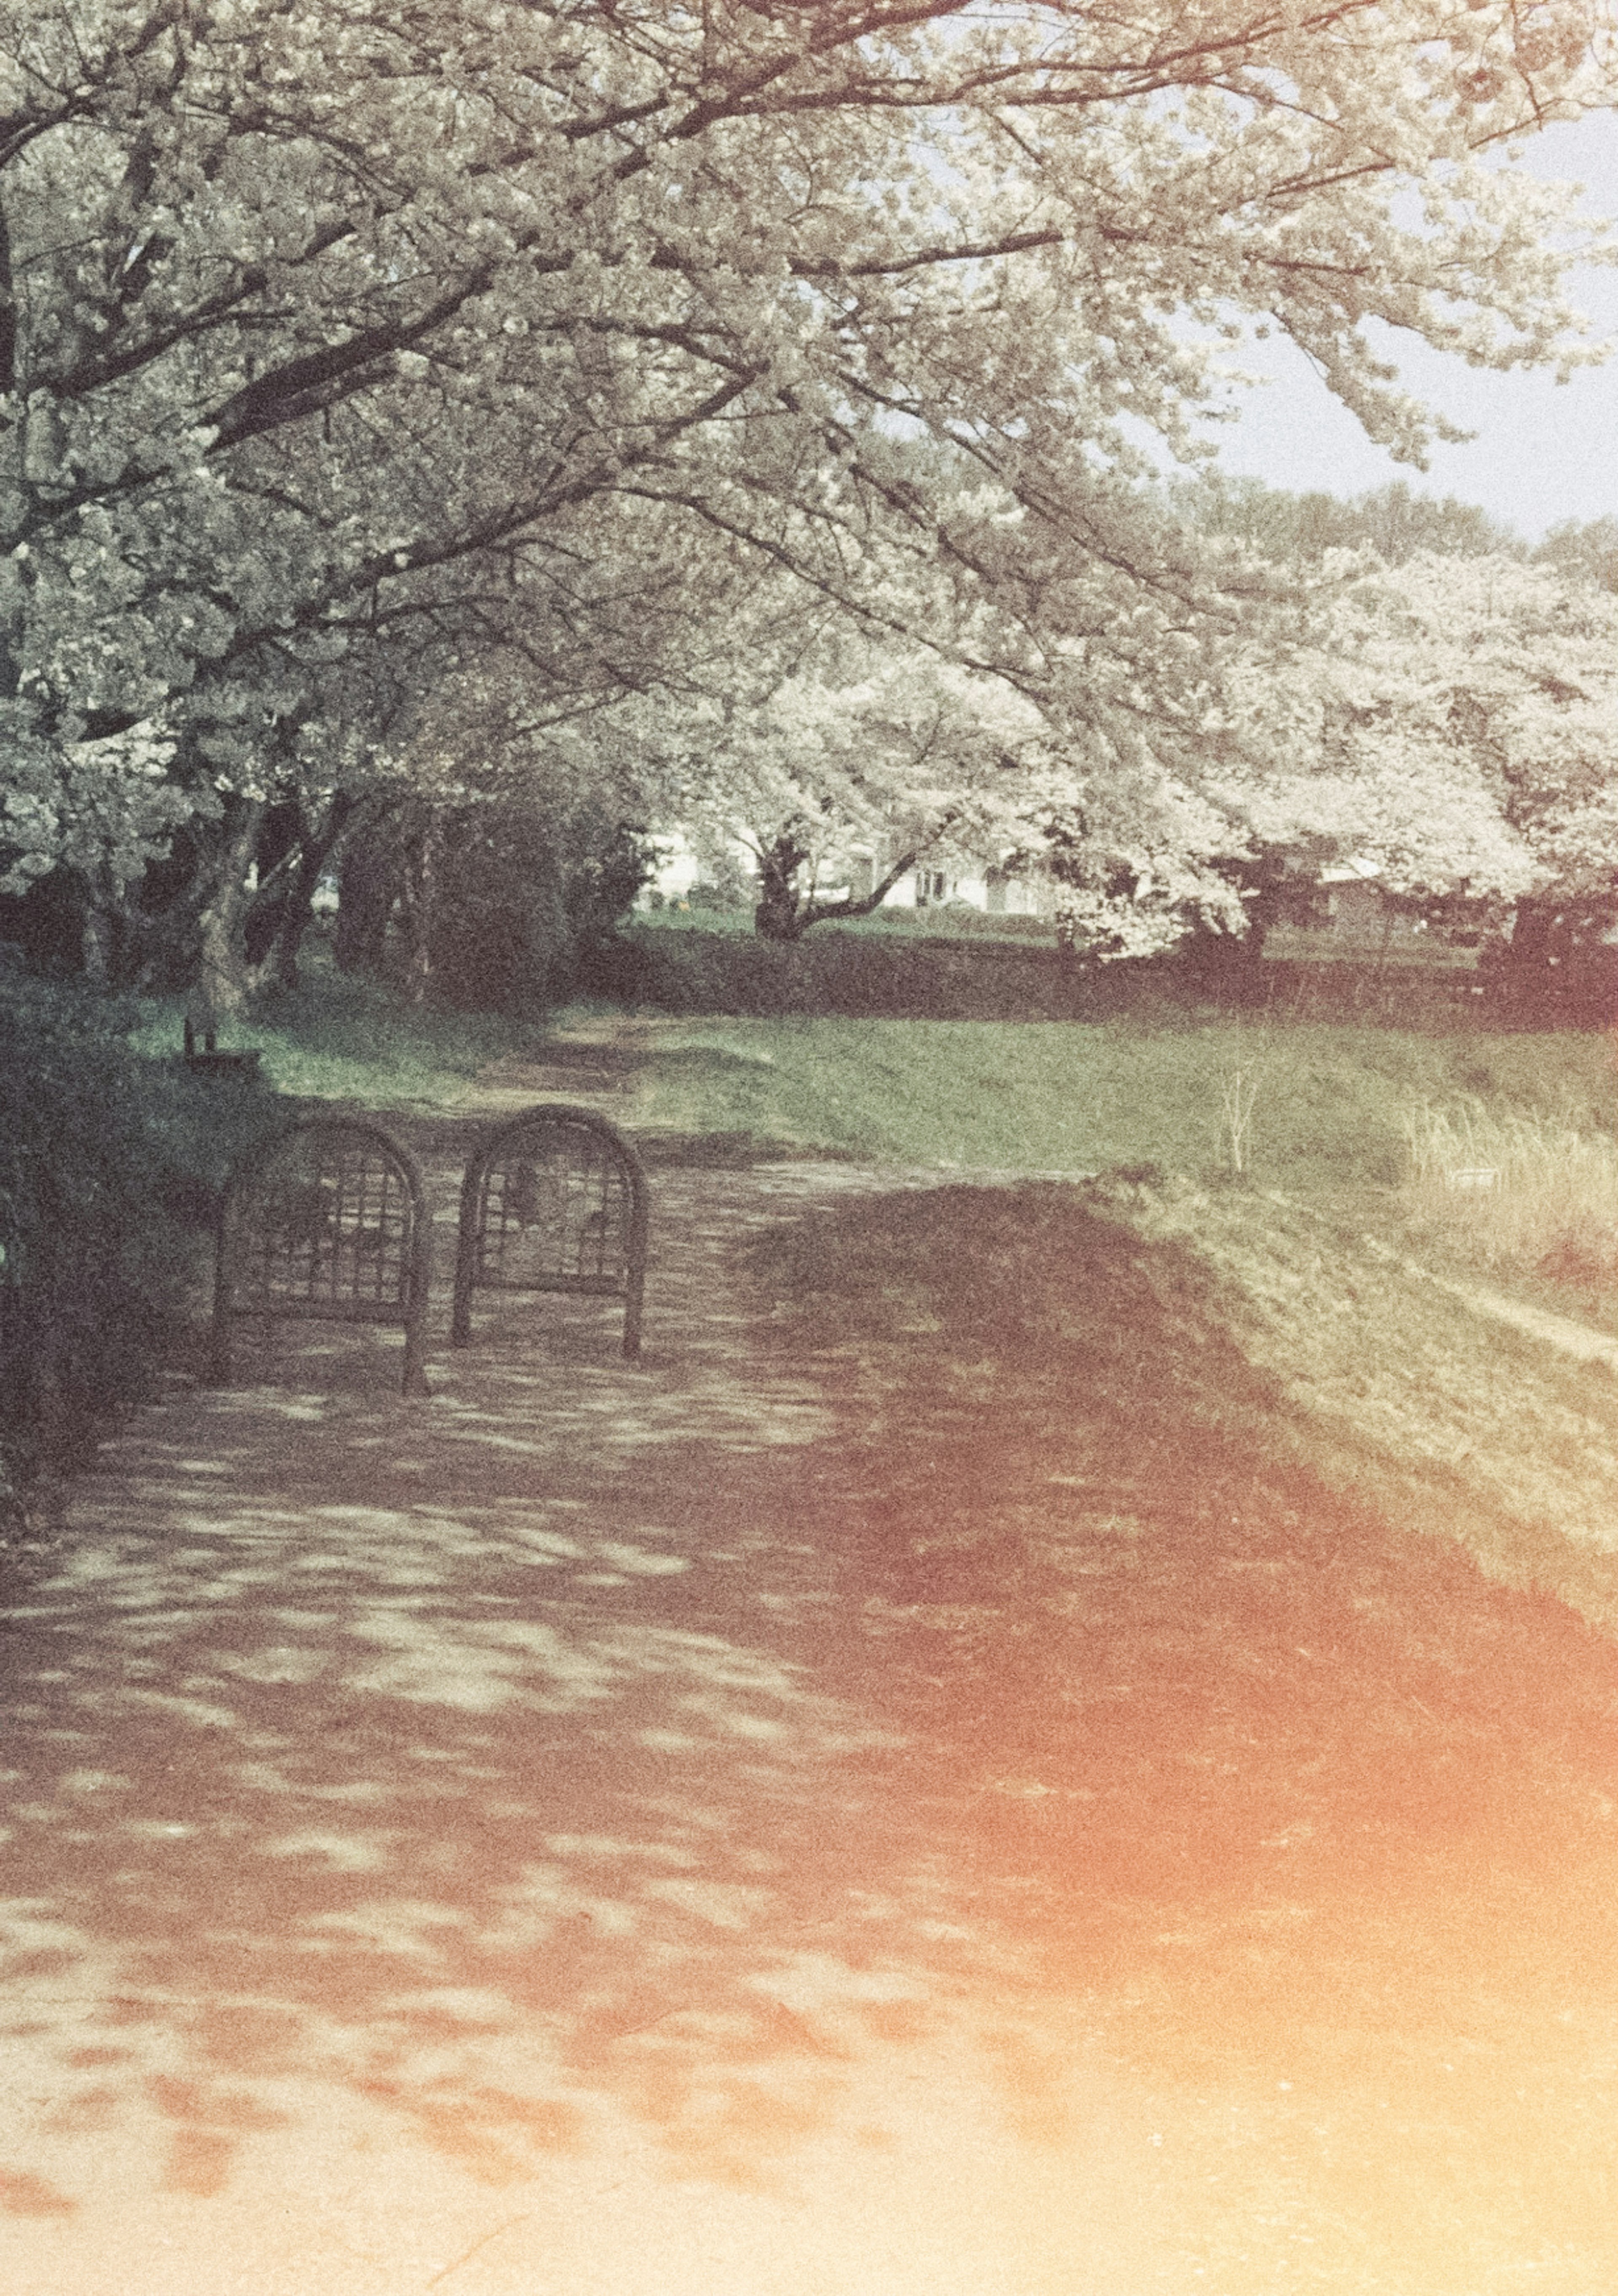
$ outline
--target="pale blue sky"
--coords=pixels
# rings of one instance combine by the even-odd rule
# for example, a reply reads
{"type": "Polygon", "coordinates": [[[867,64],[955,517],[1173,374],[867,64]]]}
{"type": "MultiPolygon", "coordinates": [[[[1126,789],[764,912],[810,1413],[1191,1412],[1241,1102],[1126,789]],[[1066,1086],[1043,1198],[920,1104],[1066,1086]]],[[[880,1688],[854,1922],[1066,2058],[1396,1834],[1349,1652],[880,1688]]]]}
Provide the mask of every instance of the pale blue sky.
{"type": "MultiPolygon", "coordinates": [[[[1409,390],[1478,434],[1471,445],[1435,447],[1425,475],[1370,444],[1355,421],[1331,396],[1302,355],[1284,342],[1244,347],[1241,364],[1275,377],[1267,387],[1244,394],[1241,422],[1219,430],[1220,467],[1289,488],[1351,496],[1402,478],[1418,491],[1474,502],[1532,541],[1559,521],[1618,513],[1618,352],[1602,367],[1583,370],[1561,388],[1548,375],[1480,373],[1392,331],[1378,330],[1409,390]]],[[[1618,113],[1549,129],[1528,146],[1524,164],[1536,176],[1585,184],[1584,211],[1593,216],[1618,217],[1618,113]]],[[[1576,299],[1600,338],[1618,338],[1618,269],[1583,269],[1577,275],[1576,299]]]]}

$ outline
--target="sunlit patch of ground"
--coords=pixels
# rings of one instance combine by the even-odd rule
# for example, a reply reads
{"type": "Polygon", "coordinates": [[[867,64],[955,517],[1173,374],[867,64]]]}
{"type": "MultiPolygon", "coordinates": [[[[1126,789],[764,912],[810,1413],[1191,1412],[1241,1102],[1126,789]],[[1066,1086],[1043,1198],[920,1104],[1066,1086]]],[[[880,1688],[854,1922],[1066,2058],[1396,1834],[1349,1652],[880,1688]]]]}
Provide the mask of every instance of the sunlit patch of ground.
{"type": "Polygon", "coordinates": [[[1105,1193],[896,1186],[850,1168],[663,1171],[646,1358],[626,1366],[602,1310],[502,1308],[469,1355],[434,1354],[430,1403],[396,1396],[397,1338],[277,1334],[228,1395],[180,1387],[107,1450],[57,1553],[32,1559],[9,1586],[0,2279],[9,2296],[1079,2296],[1329,2288],[1464,2296],[1518,2285],[1602,2296],[1618,2282],[1610,2161],[1618,2130],[1618,1650],[1553,1599],[1491,1582],[1467,1555],[1310,1473],[1295,1393],[1181,1235],[1121,1226],[1105,1193]]]}

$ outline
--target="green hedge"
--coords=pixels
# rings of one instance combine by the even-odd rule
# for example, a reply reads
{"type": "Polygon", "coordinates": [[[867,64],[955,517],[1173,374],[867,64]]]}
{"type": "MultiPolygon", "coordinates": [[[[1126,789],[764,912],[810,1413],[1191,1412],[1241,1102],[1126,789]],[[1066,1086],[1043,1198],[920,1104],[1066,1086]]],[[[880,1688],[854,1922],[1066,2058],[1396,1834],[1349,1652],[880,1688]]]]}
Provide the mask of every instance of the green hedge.
{"type": "Polygon", "coordinates": [[[619,934],[613,958],[589,984],[590,988],[676,1013],[767,1017],[796,1015],[986,1020],[1100,1018],[1127,1008],[1138,998],[1150,969],[1130,964],[1097,968],[1079,964],[1055,948],[1019,941],[816,929],[799,942],[785,944],[721,932],[632,925],[619,934]]]}
{"type": "Polygon", "coordinates": [[[0,1494],[82,1462],[119,1407],[149,1391],[153,1369],[172,1345],[188,1291],[199,1276],[221,1182],[233,1157],[275,1122],[275,1096],[253,1079],[195,1077],[177,1057],[141,1059],[126,1042],[127,1013],[105,1001],[31,981],[8,969],[0,981],[0,1494]]]}
{"type": "Polygon", "coordinates": [[[1096,964],[1048,945],[965,934],[878,933],[825,927],[787,945],[723,931],[636,924],[624,928],[580,985],[585,992],[688,1015],[976,1021],[1103,1021],[1129,1015],[1143,1021],[1198,1007],[1256,1011],[1327,1023],[1376,1022],[1444,1029],[1468,1025],[1603,1026],[1618,1006],[1617,984],[1597,983],[1594,994],[1548,993],[1545,984],[1390,964],[1253,963],[1235,945],[1192,941],[1162,956],[1096,964]]]}

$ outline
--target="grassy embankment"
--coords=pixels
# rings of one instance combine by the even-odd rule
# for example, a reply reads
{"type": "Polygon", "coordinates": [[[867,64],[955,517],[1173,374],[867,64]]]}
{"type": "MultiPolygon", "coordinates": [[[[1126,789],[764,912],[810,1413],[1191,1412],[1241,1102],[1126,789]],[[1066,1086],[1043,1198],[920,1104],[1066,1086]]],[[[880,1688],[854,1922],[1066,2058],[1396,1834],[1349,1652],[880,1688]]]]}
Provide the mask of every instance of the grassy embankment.
{"type": "Polygon", "coordinates": [[[653,1024],[642,1113],[652,1126],[697,1132],[750,1132],[904,1163],[1075,1172],[1146,1163],[1198,1177],[1233,1171],[1232,1112],[1241,1123],[1240,1170],[1253,1182],[1308,1193],[1398,1187],[1412,1176],[1411,1133],[1419,1134],[1428,1171],[1502,1161],[1502,1126],[1513,1142],[1512,1196],[1517,1201],[1532,1140],[1555,1146],[1557,1132],[1609,1140],[1618,1114],[1618,1077],[1606,1041],[1587,1035],[1437,1036],[1374,1028],[1242,1024],[1187,1019],[1146,1025],[723,1019],[653,1024]]]}
{"type": "Polygon", "coordinates": [[[1406,1522],[1463,1542],[1499,1577],[1549,1589],[1609,1627],[1618,1622],[1618,1345],[1610,1339],[1618,1260],[1617,1093],[1609,1046],[1589,1035],[1437,1037],[1391,1030],[1183,1024],[1151,1028],[718,1021],[653,1028],[639,1111],[650,1128],[747,1133],[933,1168],[1101,1175],[1087,1187],[1030,1189],[1009,1221],[1004,1200],[974,1214],[955,1191],[851,1207],[767,1270],[776,1297],[813,1321],[834,1298],[844,1329],[930,1334],[939,1350],[982,1351],[991,1295],[997,1344],[1060,1355],[1088,1328],[1090,1292],[1121,1221],[1137,1239],[1141,1279],[1159,1320],[1117,1342],[1148,1380],[1231,1337],[1268,1388],[1263,1444],[1406,1522]],[[1493,1170],[1487,1186],[1455,1181],[1493,1170]]]}

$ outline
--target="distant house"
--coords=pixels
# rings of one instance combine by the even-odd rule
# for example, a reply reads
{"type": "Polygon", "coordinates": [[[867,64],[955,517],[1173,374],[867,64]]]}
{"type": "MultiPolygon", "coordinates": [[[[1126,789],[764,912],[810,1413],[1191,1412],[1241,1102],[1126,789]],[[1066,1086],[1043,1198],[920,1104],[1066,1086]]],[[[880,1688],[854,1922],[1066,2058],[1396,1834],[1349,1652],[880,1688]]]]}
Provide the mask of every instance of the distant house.
{"type": "Polygon", "coordinates": [[[1389,896],[1380,882],[1381,869],[1376,863],[1355,859],[1321,871],[1318,881],[1317,910],[1324,912],[1318,928],[1338,938],[1382,939],[1406,937],[1421,929],[1420,921],[1389,896]]]}
{"type": "MultiPolygon", "coordinates": [[[[883,907],[922,909],[962,903],[988,914],[1049,917],[1053,912],[1051,882],[1042,873],[1012,873],[998,865],[959,857],[951,863],[925,859],[900,878],[883,898],[883,907]]],[[[849,891],[857,898],[866,898],[877,882],[879,866],[891,865],[872,849],[852,851],[848,857],[849,891]]]]}
{"type": "Polygon", "coordinates": [[[1479,961],[1479,947],[1433,928],[1426,902],[1390,891],[1381,882],[1381,865],[1357,857],[1320,870],[1308,890],[1307,921],[1277,924],[1266,935],[1261,954],[1265,962],[1372,964],[1474,970],[1479,961]]]}

